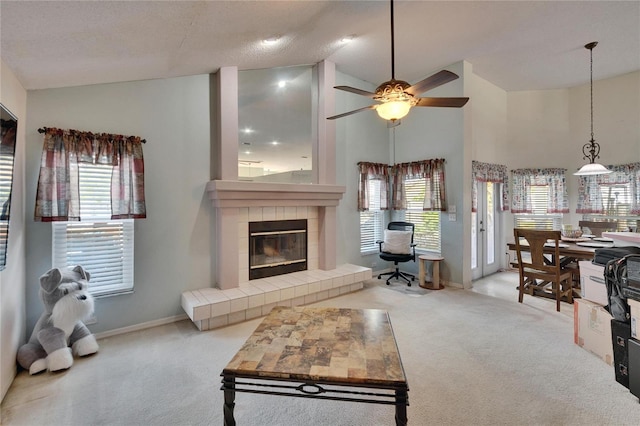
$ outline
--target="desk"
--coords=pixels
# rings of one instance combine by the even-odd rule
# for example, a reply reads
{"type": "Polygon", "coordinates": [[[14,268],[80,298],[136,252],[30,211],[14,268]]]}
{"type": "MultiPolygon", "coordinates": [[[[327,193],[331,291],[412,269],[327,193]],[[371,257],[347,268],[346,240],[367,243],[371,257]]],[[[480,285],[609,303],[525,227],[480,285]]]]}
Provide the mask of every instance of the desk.
{"type": "Polygon", "coordinates": [[[301,307],[289,308],[275,306],[221,373],[224,396],[224,426],[236,425],[234,417],[235,393],[240,392],[395,405],[395,425],[407,425],[408,385],[387,311],[371,309],[307,308],[301,307]]]}

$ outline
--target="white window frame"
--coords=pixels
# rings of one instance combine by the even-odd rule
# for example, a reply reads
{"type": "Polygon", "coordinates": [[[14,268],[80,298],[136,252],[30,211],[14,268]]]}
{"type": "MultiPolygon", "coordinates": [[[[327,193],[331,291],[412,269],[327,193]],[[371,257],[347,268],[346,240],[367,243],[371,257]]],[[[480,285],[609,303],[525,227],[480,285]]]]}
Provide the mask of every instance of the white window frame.
{"type": "Polygon", "coordinates": [[[441,253],[441,211],[424,211],[423,206],[426,188],[426,183],[424,178],[418,178],[416,179],[405,179],[404,184],[408,209],[394,212],[394,220],[406,221],[414,224],[414,242],[416,245],[416,251],[420,252],[441,253]]]}
{"type": "Polygon", "coordinates": [[[90,273],[89,292],[95,296],[108,296],[132,292],[134,287],[134,225],[132,219],[122,220],[111,220],[110,180],[112,167],[107,165],[98,165],[79,163],[80,213],[82,220],[78,222],[53,222],[52,227],[52,263],[54,267],[81,265],[90,273]]]}
{"type": "Polygon", "coordinates": [[[367,255],[379,252],[379,246],[376,242],[384,239],[384,211],[380,209],[380,189],[381,181],[376,179],[371,179],[367,182],[370,200],[369,201],[370,206],[369,210],[360,212],[360,251],[362,255],[367,255]]]}
{"type": "Polygon", "coordinates": [[[549,185],[530,186],[530,193],[532,209],[532,213],[514,213],[514,228],[549,230],[561,230],[563,221],[563,213],[547,213],[547,209],[549,193],[549,185]]]}

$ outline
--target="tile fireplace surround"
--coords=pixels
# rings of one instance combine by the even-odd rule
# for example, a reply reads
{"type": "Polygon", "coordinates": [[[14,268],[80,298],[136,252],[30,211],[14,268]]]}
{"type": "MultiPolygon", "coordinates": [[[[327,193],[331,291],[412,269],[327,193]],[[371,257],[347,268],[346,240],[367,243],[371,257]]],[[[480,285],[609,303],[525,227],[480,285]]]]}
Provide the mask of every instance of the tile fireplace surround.
{"type": "Polygon", "coordinates": [[[364,281],[372,277],[372,269],[354,265],[336,265],[336,208],[345,190],[344,186],[317,184],[258,183],[254,182],[216,180],[208,183],[207,190],[216,210],[217,251],[216,256],[216,282],[218,287],[184,292],[182,296],[182,307],[200,330],[206,330],[265,315],[275,305],[293,306],[305,304],[361,289],[364,281]],[[307,219],[307,256],[308,270],[250,281],[249,274],[248,223],[252,222],[290,219],[307,219]]]}

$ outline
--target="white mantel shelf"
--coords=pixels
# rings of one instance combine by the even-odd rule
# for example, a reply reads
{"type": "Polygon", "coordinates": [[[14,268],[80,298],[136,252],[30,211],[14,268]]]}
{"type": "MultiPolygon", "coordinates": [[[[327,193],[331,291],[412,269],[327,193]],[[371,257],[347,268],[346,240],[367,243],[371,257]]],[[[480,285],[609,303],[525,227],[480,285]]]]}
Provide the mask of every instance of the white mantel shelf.
{"type": "Polygon", "coordinates": [[[214,180],[207,183],[207,191],[214,207],[221,208],[248,207],[281,206],[337,206],[346,190],[345,186],[322,184],[300,184],[259,182],[228,180],[214,180]]]}

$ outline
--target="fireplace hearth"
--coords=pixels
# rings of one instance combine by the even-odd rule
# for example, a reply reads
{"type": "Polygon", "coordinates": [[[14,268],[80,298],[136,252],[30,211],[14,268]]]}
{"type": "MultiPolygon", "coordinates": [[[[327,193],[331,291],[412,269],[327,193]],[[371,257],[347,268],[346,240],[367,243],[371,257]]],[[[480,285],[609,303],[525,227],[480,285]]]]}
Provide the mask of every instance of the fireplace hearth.
{"type": "Polygon", "coordinates": [[[296,220],[285,220],[249,222],[249,280],[263,278],[306,270],[307,266],[307,219],[298,219],[296,220]]]}

